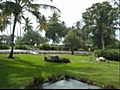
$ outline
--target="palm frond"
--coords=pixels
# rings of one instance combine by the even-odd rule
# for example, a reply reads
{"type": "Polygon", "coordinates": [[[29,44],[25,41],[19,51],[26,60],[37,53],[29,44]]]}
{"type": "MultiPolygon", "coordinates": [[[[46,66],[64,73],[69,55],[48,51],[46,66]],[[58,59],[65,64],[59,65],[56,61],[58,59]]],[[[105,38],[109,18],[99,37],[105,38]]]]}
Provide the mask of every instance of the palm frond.
{"type": "Polygon", "coordinates": [[[61,11],[56,7],[51,5],[43,4],[38,4],[40,8],[46,9],[50,9],[56,11],[57,10],[60,14],[61,11]]]}
{"type": "Polygon", "coordinates": [[[39,5],[37,4],[31,4],[33,3],[27,5],[27,6],[30,10],[39,11],[39,5]]]}
{"type": "Polygon", "coordinates": [[[46,19],[44,15],[43,15],[38,22],[40,24],[36,27],[40,29],[39,30],[45,29],[44,30],[46,31],[48,28],[47,20],[46,19]]]}
{"type": "Polygon", "coordinates": [[[9,1],[5,1],[7,2],[0,3],[0,8],[2,11],[1,12],[2,14],[7,16],[8,14],[8,16],[11,15],[11,14],[13,10],[13,8],[12,8],[14,3],[9,1]]]}
{"type": "Polygon", "coordinates": [[[7,29],[7,25],[11,23],[9,20],[10,19],[3,19],[2,23],[1,21],[0,24],[0,31],[4,31],[5,29],[6,27],[7,29]]]}
{"type": "Polygon", "coordinates": [[[31,10],[27,10],[31,13],[33,14],[31,15],[33,15],[38,19],[40,19],[41,13],[36,11],[31,10]]]}
{"type": "Polygon", "coordinates": [[[34,24],[30,22],[32,21],[28,18],[23,17],[25,21],[25,26],[23,28],[25,32],[28,31],[32,30],[33,28],[32,24],[34,24]]]}

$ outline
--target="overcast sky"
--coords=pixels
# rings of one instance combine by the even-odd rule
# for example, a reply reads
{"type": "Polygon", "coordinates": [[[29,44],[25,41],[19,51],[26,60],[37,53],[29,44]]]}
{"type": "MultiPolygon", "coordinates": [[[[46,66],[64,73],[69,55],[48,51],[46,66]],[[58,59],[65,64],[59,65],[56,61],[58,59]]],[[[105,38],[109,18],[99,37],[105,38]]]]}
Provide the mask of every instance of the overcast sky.
{"type": "MultiPolygon", "coordinates": [[[[44,3],[55,6],[59,9],[60,9],[61,13],[60,16],[61,16],[60,20],[62,21],[66,21],[64,22],[68,25],[67,26],[71,27],[73,24],[74,22],[75,24],[78,20],[82,19],[82,13],[86,11],[86,9],[92,6],[92,4],[99,2],[108,1],[106,0],[53,0],[53,2],[50,2],[50,0],[37,0],[37,3],[44,3]]],[[[49,12],[50,13],[48,10],[45,12],[49,12]]]]}

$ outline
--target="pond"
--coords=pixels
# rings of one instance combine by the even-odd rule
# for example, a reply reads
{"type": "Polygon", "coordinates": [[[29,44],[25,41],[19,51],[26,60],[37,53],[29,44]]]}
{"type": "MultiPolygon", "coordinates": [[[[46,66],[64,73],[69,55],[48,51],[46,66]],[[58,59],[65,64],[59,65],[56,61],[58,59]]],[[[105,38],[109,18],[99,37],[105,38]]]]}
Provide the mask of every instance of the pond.
{"type": "Polygon", "coordinates": [[[68,79],[70,80],[61,80],[54,83],[44,83],[43,86],[44,89],[100,89],[100,87],[92,85],[90,85],[86,83],[81,82],[73,79],[68,79]]]}

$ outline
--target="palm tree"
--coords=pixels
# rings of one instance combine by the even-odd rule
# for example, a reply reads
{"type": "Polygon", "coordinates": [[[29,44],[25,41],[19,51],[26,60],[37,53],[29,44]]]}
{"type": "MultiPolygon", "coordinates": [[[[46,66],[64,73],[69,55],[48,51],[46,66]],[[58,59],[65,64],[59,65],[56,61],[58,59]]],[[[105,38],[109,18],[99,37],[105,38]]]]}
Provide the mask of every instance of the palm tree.
{"type": "Polygon", "coordinates": [[[46,9],[48,8],[56,10],[59,12],[61,11],[57,8],[53,6],[44,4],[35,4],[32,2],[36,0],[11,0],[13,1],[9,0],[4,1],[6,2],[2,1],[1,0],[0,7],[1,12],[0,15],[1,13],[3,17],[4,16],[7,21],[8,16],[9,17],[10,16],[14,17],[13,23],[12,38],[11,42],[12,40],[11,51],[9,55],[9,58],[13,58],[13,54],[14,42],[14,35],[15,31],[16,23],[22,21],[22,19],[26,21],[26,18],[28,18],[28,15],[25,14],[25,11],[29,12],[36,17],[37,20],[40,20],[41,16],[41,14],[39,10],[41,8],[46,9]],[[24,16],[26,15],[27,17],[24,16]]]}
{"type": "Polygon", "coordinates": [[[48,27],[48,25],[46,17],[44,15],[40,17],[42,18],[38,21],[39,25],[36,27],[40,30],[43,30],[44,28],[44,31],[47,31],[48,27]]]}
{"type": "Polygon", "coordinates": [[[25,32],[29,32],[29,31],[33,30],[33,27],[30,19],[29,21],[29,18],[24,18],[25,20],[25,24],[23,28],[23,29],[25,32]]]}
{"type": "Polygon", "coordinates": [[[88,33],[92,34],[90,35],[92,38],[94,46],[96,46],[100,49],[105,49],[110,43],[111,45],[111,40],[113,40],[115,35],[115,30],[116,30],[114,25],[114,21],[116,21],[116,14],[115,16],[116,9],[111,6],[109,2],[101,2],[103,3],[99,3],[93,4],[93,6],[85,10],[87,11],[83,13],[83,17],[85,24],[86,30],[87,28],[91,31],[88,33]]]}

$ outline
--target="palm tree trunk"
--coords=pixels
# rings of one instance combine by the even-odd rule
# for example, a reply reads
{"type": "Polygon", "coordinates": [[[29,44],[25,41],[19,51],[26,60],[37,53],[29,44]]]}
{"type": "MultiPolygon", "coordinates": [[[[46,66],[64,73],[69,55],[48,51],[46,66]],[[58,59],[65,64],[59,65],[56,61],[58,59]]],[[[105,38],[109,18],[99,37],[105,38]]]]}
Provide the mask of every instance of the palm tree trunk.
{"type": "Polygon", "coordinates": [[[15,15],[14,19],[13,30],[12,34],[12,38],[11,42],[12,40],[11,47],[11,51],[9,55],[9,58],[13,58],[13,54],[14,44],[14,36],[15,28],[17,20],[17,15],[15,15]]]}

